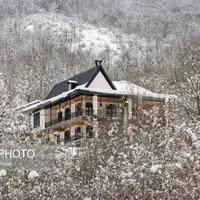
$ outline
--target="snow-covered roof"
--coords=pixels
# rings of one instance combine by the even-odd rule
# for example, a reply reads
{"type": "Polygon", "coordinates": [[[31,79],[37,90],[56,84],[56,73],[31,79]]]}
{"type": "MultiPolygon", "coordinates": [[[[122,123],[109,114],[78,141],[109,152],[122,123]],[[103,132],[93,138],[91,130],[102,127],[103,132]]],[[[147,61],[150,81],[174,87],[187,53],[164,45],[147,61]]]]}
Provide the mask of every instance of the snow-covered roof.
{"type": "Polygon", "coordinates": [[[113,83],[117,89],[119,91],[123,92],[128,95],[132,95],[144,97],[158,98],[162,98],[175,99],[178,97],[174,95],[161,94],[152,92],[151,91],[137,85],[131,82],[125,81],[113,81],[113,83]]]}
{"type": "Polygon", "coordinates": [[[68,96],[75,91],[81,90],[95,93],[109,94],[125,96],[137,96],[143,98],[150,98],[153,100],[159,100],[166,101],[167,99],[176,98],[176,96],[172,95],[160,94],[154,93],[146,89],[134,84],[130,82],[124,81],[113,81],[113,83],[117,89],[118,90],[108,89],[94,88],[90,88],[86,87],[87,83],[86,83],[82,85],[78,86],[70,91],[64,92],[61,94],[51,98],[37,103],[29,106],[26,103],[25,108],[24,110],[23,108],[23,112],[36,109],[50,104],[60,100],[68,96]]]}
{"type": "Polygon", "coordinates": [[[24,112],[38,108],[42,106],[44,106],[57,101],[61,99],[66,97],[73,92],[79,89],[85,88],[85,86],[87,83],[79,86],[78,86],[75,88],[69,91],[65,92],[64,92],[61,94],[46,100],[42,101],[41,102],[28,107],[25,109],[24,108],[24,112]]]}
{"type": "Polygon", "coordinates": [[[123,81],[113,81],[114,84],[118,91],[125,92],[127,94],[137,95],[142,96],[146,95],[150,96],[155,94],[154,93],[144,88],[132,83],[133,82],[123,81]]]}
{"type": "Polygon", "coordinates": [[[55,84],[54,86],[48,95],[46,99],[49,99],[57,96],[65,92],[69,91],[69,89],[68,84],[73,81],[78,84],[76,85],[78,86],[82,85],[86,83],[89,84],[86,86],[89,86],[93,80],[97,75],[97,74],[101,72],[108,83],[112,89],[116,89],[109,77],[102,66],[100,61],[96,60],[95,62],[95,66],[92,68],[76,75],[75,76],[68,79],[59,83],[55,84]]]}
{"type": "Polygon", "coordinates": [[[79,83],[76,81],[72,80],[68,80],[69,83],[79,83]]]}
{"type": "Polygon", "coordinates": [[[14,109],[16,111],[22,111],[27,108],[33,105],[37,104],[41,102],[40,100],[35,100],[35,101],[25,104],[14,109]]]}

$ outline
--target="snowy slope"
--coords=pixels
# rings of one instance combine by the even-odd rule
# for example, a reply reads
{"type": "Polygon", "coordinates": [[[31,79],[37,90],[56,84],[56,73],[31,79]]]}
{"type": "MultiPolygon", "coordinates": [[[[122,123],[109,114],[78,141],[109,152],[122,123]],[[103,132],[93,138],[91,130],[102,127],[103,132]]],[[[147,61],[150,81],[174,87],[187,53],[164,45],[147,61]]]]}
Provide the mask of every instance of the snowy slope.
{"type": "MultiPolygon", "coordinates": [[[[55,38],[54,43],[56,40],[58,44],[62,43],[62,45],[69,45],[70,42],[72,42],[71,48],[74,49],[82,48],[82,50],[88,50],[92,52],[97,55],[103,51],[107,50],[115,56],[119,55],[120,53],[131,45],[135,43],[135,41],[139,42],[140,48],[145,48],[147,42],[143,39],[138,40],[135,35],[126,35],[116,32],[116,30],[111,31],[106,28],[101,28],[78,21],[76,18],[69,18],[65,16],[60,14],[46,13],[40,14],[34,14],[25,16],[21,24],[21,29],[29,34],[35,34],[36,31],[42,34],[48,33],[55,38]]],[[[135,48],[135,50],[138,56],[140,56],[141,49],[135,48]]]]}

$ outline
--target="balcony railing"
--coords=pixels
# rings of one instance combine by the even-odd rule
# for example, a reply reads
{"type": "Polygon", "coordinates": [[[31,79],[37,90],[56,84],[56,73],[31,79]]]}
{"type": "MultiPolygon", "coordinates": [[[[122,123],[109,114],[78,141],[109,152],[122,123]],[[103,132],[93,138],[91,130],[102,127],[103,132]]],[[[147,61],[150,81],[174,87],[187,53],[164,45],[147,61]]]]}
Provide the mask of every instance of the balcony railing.
{"type": "Polygon", "coordinates": [[[101,110],[95,111],[89,110],[81,110],[79,111],[70,113],[69,115],[63,116],[59,119],[54,119],[50,121],[45,123],[45,128],[52,126],[59,123],[63,122],[79,117],[84,116],[91,117],[104,118],[113,119],[118,118],[122,118],[122,112],[118,112],[110,110],[101,110]]]}

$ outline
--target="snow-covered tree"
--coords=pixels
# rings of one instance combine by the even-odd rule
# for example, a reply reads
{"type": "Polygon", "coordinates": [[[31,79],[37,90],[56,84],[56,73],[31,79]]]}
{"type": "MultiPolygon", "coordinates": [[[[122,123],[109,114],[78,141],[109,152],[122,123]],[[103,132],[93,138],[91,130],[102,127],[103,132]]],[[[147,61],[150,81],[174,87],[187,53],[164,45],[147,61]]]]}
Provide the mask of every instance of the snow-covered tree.
{"type": "Polygon", "coordinates": [[[200,115],[200,89],[199,91],[200,85],[200,59],[199,61],[200,54],[199,43],[200,45],[200,40],[199,36],[189,35],[182,40],[178,48],[176,55],[175,66],[173,70],[171,76],[172,74],[173,79],[171,79],[170,83],[179,94],[179,100],[182,106],[185,110],[188,116],[191,120],[199,119],[200,115]]]}
{"type": "Polygon", "coordinates": [[[0,130],[0,134],[1,144],[10,143],[19,143],[23,140],[24,140],[29,136],[28,125],[25,116],[20,113],[18,113],[14,111],[14,107],[12,105],[12,95],[10,91],[9,91],[2,73],[1,75],[0,73],[0,125],[1,123],[0,130]]]}

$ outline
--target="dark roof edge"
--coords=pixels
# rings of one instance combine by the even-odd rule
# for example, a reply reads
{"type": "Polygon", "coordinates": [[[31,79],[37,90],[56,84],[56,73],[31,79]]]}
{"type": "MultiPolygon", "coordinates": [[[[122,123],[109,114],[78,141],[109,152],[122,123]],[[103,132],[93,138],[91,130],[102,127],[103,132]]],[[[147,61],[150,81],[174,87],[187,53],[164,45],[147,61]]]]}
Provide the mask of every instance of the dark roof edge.
{"type": "Polygon", "coordinates": [[[47,100],[51,98],[50,96],[53,90],[55,89],[56,85],[57,84],[55,84],[46,97],[45,100],[47,100]]]}

